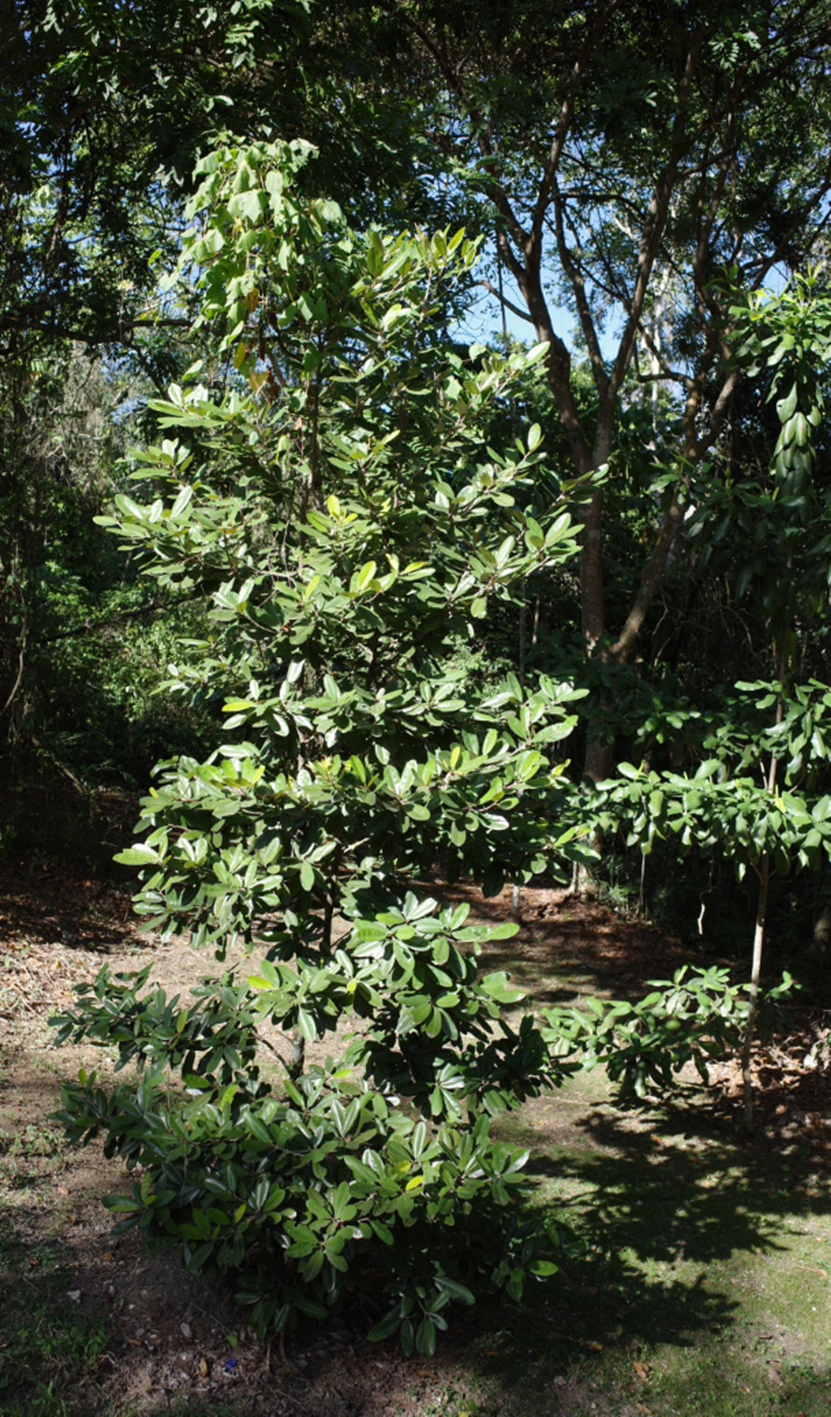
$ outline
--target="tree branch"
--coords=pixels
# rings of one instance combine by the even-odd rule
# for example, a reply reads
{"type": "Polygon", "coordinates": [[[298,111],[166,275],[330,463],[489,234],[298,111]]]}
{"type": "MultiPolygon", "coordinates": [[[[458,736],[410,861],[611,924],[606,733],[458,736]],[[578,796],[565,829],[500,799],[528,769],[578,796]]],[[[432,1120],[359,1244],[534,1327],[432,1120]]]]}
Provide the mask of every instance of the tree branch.
{"type": "Polygon", "coordinates": [[[699,27],[695,32],[689,48],[682,79],[679,85],[670,149],[670,156],[657,181],[642,231],[635,283],[632,295],[631,307],[611,374],[603,417],[610,422],[613,415],[615,398],[623,383],[632,355],[651,274],[666,224],[670,200],[674,189],[681,150],[681,138],[692,81],[704,34],[699,27]]]}
{"type": "Polygon", "coordinates": [[[563,149],[573,116],[575,96],[586,64],[598,41],[610,17],[619,6],[622,0],[609,0],[608,4],[600,6],[573,66],[566,94],[561,105],[557,126],[542,175],[532,216],[531,229],[531,239],[540,244],[543,223],[549,204],[563,149]]]}
{"type": "Polygon", "coordinates": [[[601,353],[595,324],[587,294],[582,270],[568,245],[565,234],[563,214],[563,206],[555,176],[552,181],[551,188],[554,209],[556,241],[560,263],[570,283],[574,295],[598,395],[602,399],[608,387],[609,379],[601,353]]]}
{"type": "Polygon", "coordinates": [[[533,326],[533,321],[527,310],[523,310],[502,293],[487,279],[480,279],[476,283],[497,299],[504,308],[511,311],[517,317],[533,326]]]}
{"type": "MultiPolygon", "coordinates": [[[[643,569],[635,597],[622,630],[608,652],[610,660],[624,662],[633,649],[654,599],[673,543],[683,524],[685,512],[682,496],[689,488],[689,475],[685,474],[677,481],[669,508],[665,514],[649,559],[643,569]]],[[[699,402],[700,386],[698,381],[687,402],[688,406],[685,410],[685,431],[688,442],[687,452],[693,455],[686,460],[694,461],[715,442],[720,432],[732,397],[740,377],[738,370],[734,368],[727,373],[710,418],[710,427],[704,436],[695,437],[694,424],[699,402]]]]}
{"type": "Polygon", "coordinates": [[[15,680],[10,692],[0,712],[0,715],[5,714],[11,706],[19,690],[22,679],[25,659],[26,636],[24,627],[21,636],[19,650],[18,665],[15,680]]]}

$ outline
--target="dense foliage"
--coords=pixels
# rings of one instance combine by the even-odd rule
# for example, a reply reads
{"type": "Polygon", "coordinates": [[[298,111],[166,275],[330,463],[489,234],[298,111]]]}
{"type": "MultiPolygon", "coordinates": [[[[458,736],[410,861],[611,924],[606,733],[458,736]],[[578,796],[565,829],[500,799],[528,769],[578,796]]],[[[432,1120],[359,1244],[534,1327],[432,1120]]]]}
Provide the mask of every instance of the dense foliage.
{"type": "Polygon", "coordinates": [[[226,735],[205,763],[184,757],[165,766],[142,811],[148,834],[119,858],[146,873],[138,905],[164,933],[190,927],[195,943],[267,949],[259,971],[242,986],[231,977],[207,982],[191,1009],[104,973],[63,1033],[119,1044],[122,1064],[139,1057],[142,1079],[107,1096],[90,1077],[66,1092],[64,1120],[75,1138],[103,1131],[109,1148],[145,1170],[131,1197],[111,1204],[161,1242],[183,1242],[190,1265],[249,1271],[242,1284],[262,1328],[334,1306],[355,1263],[383,1266],[392,1305],[375,1336],[400,1330],[404,1348],[431,1352],[449,1300],[472,1301],[471,1282],[521,1289],[524,1274],[552,1271],[512,1199],[523,1158],[490,1138],[490,1119],[559,1075],[530,1016],[512,1025],[502,1007],[516,1000],[503,973],[479,977],[476,942],[517,930],[466,928],[467,906],[439,912],[435,901],[405,890],[441,856],[450,875],[526,879],[567,849],[575,832],[558,824],[561,774],[551,750],[572,728],[567,685],[481,689],[452,669],[452,645],[529,571],[574,554],[571,518],[552,501],[536,427],[500,456],[482,443],[487,411],[540,351],[503,358],[475,349],[465,358],[435,338],[441,288],[464,276],[476,252],[461,236],[354,236],[333,203],[299,201],[291,184],[304,150],[277,145],[221,149],[206,159],[180,267],[198,266],[202,320],[220,317],[239,377],[221,399],[197,383],[153,407],[181,436],[143,454],[136,476],[160,494],[147,504],[120,493],[113,525],[162,587],[197,588],[209,599],[211,632],[193,674],[225,696],[226,735]],[[255,1055],[259,1021],[294,1035],[282,1080],[268,1086],[255,1055]],[[304,1048],[340,1028],[335,1057],[304,1069],[304,1048]],[[164,1082],[169,1067],[180,1074],[186,1094],[177,1103],[164,1082]],[[546,497],[546,510],[518,506],[517,489],[546,497]]]}
{"type": "MultiPolygon", "coordinates": [[[[824,3],[552,4],[236,0],[233,5],[19,1],[1,17],[0,140],[0,672],[5,798],[65,782],[88,807],[104,784],[133,789],[161,759],[124,865],[142,870],[138,910],[164,934],[189,931],[195,945],[261,952],[256,974],[207,982],[191,1008],[106,973],[63,1025],[64,1035],[116,1041],[122,1063],[141,1062],[140,1083],[107,1092],[89,1078],[67,1095],[65,1122],[77,1138],[97,1132],[145,1176],[114,1208],[163,1243],[183,1243],[191,1264],[241,1270],[261,1325],[329,1311],[348,1282],[384,1271],[392,1297],[377,1329],[430,1352],[448,1304],[489,1283],[518,1289],[551,1264],[521,1214],[520,1157],[492,1140],[489,1119],[583,1059],[640,1094],[742,1037],[747,1097],[769,903],[799,870],[812,872],[818,919],[831,931],[827,665],[829,513],[825,416],[831,334],[827,278],[829,5],[824,3]],[[479,975],[480,932],[432,899],[432,875],[469,879],[490,892],[583,865],[593,853],[690,865],[683,933],[708,935],[713,871],[753,881],[755,895],[735,895],[754,939],[749,991],[714,968],[678,976],[641,1002],[517,1021],[507,979],[479,975]],[[258,1047],[272,1043],[286,1060],[280,1083],[264,1073],[258,1047]]],[[[20,817],[6,810],[0,847],[13,850],[20,817]]],[[[795,928],[806,941],[813,922],[797,901],[795,928]]]]}

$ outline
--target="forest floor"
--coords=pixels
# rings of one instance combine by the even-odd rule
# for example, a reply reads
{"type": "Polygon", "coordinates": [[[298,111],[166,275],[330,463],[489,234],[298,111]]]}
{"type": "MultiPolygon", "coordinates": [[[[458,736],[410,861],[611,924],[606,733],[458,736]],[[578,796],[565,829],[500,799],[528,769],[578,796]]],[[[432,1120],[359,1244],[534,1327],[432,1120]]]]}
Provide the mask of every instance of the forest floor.
{"type": "MultiPolygon", "coordinates": [[[[716,1069],[709,1089],[687,1079],[670,1102],[621,1111],[601,1072],[582,1074],[561,1091],[529,1103],[503,1126],[504,1135],[528,1148],[536,1200],[569,1227],[575,1240],[555,1279],[534,1289],[520,1307],[488,1302],[460,1314],[435,1359],[404,1360],[392,1344],[369,1345],[363,1316],[346,1313],[327,1329],[311,1327],[288,1339],[285,1356],[258,1342],[222,1284],[187,1274],[174,1256],[143,1256],[133,1233],[114,1242],[100,1196],[125,1189],[126,1173],[95,1146],[69,1150],[53,1120],[61,1082],[102,1061],[93,1049],[53,1049],[47,1018],[73,1001],[73,986],[93,977],[104,961],[117,970],[153,964],[153,976],[170,992],[185,992],[212,964],[180,942],[162,946],[139,933],[125,889],[47,862],[6,860],[0,868],[0,1410],[16,1417],[159,1417],[172,1412],[184,1417],[254,1417],[576,1417],[830,1417],[831,1399],[831,1074],[804,1062],[812,1043],[828,1030],[831,1014],[798,1009],[790,1033],[756,1058],[758,1125],[752,1141],[741,1137],[736,1068],[729,1062],[716,1069]]],[[[668,978],[689,954],[658,928],[551,890],[523,893],[523,928],[515,941],[491,948],[488,964],[510,968],[535,1006],[586,997],[638,997],[649,979],[668,978]]],[[[472,891],[470,901],[481,918],[505,918],[508,899],[484,902],[472,891]]]]}

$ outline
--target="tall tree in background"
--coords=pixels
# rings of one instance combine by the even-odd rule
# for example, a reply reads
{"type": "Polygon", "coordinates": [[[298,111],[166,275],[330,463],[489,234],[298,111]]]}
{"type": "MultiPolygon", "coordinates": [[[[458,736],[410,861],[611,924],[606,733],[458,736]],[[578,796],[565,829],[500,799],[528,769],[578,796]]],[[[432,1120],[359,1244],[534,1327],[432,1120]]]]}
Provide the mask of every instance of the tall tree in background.
{"type": "MultiPolygon", "coordinates": [[[[29,331],[123,345],[147,324],[150,256],[164,265],[174,260],[194,164],[221,129],[244,139],[269,133],[313,142],[322,154],[312,179],[319,187],[370,211],[407,185],[409,103],[377,105],[363,92],[357,62],[316,40],[314,9],[303,0],[240,0],[226,7],[180,0],[141,0],[128,6],[112,6],[96,0],[17,0],[0,15],[0,148],[0,220],[4,236],[0,265],[0,333],[7,349],[14,332],[29,331]]],[[[419,204],[416,191],[401,193],[411,216],[419,204]]]]}
{"type": "MultiPolygon", "coordinates": [[[[603,571],[604,490],[596,486],[584,510],[581,571],[582,636],[586,653],[614,666],[630,660],[681,526],[695,472],[726,426],[739,374],[732,356],[730,307],[738,295],[803,264],[824,224],[831,173],[827,141],[829,5],[786,1],[755,5],[650,3],[524,4],[443,4],[384,0],[385,42],[393,60],[382,81],[420,90],[439,172],[486,204],[496,225],[500,257],[524,303],[504,301],[549,343],[548,381],[580,475],[607,464],[615,451],[615,421],[632,382],[666,385],[670,408],[655,447],[643,447],[643,463],[661,512],[637,584],[614,624],[608,620],[603,571]],[[596,394],[590,418],[578,407],[573,364],[581,348],[588,358],[596,394]],[[572,346],[558,334],[552,309],[564,300],[576,317],[580,335],[572,346]]],[[[590,739],[585,764],[586,775],[601,779],[611,767],[610,748],[590,739]]]]}

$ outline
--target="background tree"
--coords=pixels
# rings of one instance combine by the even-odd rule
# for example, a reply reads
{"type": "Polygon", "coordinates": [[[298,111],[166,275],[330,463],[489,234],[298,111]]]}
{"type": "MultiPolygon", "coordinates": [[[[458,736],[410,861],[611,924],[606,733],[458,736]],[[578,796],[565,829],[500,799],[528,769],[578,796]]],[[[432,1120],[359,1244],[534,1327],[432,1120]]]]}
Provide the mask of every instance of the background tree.
{"type": "MultiPolygon", "coordinates": [[[[383,38],[393,59],[383,81],[394,85],[396,71],[419,90],[437,158],[432,168],[481,200],[482,224],[496,227],[500,256],[525,305],[513,307],[549,345],[547,376],[580,475],[614,459],[617,420],[631,380],[664,384],[671,393],[658,445],[642,447],[641,460],[662,503],[650,551],[613,628],[609,627],[603,586],[604,489],[597,487],[583,514],[581,562],[581,632],[586,652],[614,665],[630,659],[684,519],[691,474],[725,429],[739,375],[732,353],[730,307],[738,292],[760,288],[776,268],[804,263],[822,225],[829,179],[826,152],[828,8],[793,4],[640,8],[607,2],[552,10],[550,5],[437,7],[389,1],[383,38]],[[596,389],[593,412],[587,420],[575,399],[574,361],[583,351],[596,389]],[[578,322],[578,342],[571,348],[557,332],[551,310],[554,299],[566,300],[578,322]],[[659,306],[667,327],[659,346],[655,335],[659,306]]],[[[609,745],[590,736],[585,766],[589,777],[604,777],[611,763],[609,745]]]]}
{"type": "MultiPolygon", "coordinates": [[[[248,138],[266,131],[317,139],[323,156],[310,172],[366,214],[394,201],[411,215],[429,208],[431,199],[412,184],[406,106],[379,111],[362,98],[358,63],[348,83],[332,51],[313,43],[308,6],[248,0],[221,11],[211,5],[141,3],[122,8],[81,0],[55,6],[50,0],[19,0],[0,15],[0,351],[3,355],[4,459],[0,545],[7,605],[0,683],[0,708],[8,698],[71,777],[92,782],[111,775],[112,753],[105,747],[100,766],[71,749],[63,731],[60,746],[40,710],[63,672],[82,684],[67,657],[76,645],[82,658],[101,649],[93,628],[82,646],[80,623],[105,623],[106,615],[72,616],[57,629],[35,610],[36,587],[44,582],[43,546],[55,536],[48,509],[56,502],[53,403],[45,397],[48,369],[60,385],[62,368],[81,350],[97,352],[102,402],[125,413],[141,410],[122,401],[126,384],[135,400],[165,389],[197,356],[187,340],[193,294],[182,287],[180,307],[160,297],[153,262],[174,262],[195,160],[222,126],[248,138]],[[32,478],[34,448],[46,454],[32,478]]],[[[28,735],[7,717],[7,758],[24,777],[38,768],[28,735]]],[[[121,569],[103,553],[93,556],[98,572],[86,595],[118,595],[121,569]],[[110,586],[99,575],[106,563],[118,579],[110,586]]],[[[77,463],[77,441],[70,462],[63,450],[64,484],[87,482],[89,468],[77,463]]],[[[83,706],[69,695],[75,716],[98,722],[102,693],[90,693],[83,706]]],[[[115,458],[98,458],[96,476],[112,482],[115,458]]],[[[112,449],[118,440],[105,415],[106,438],[112,449]]],[[[156,604],[156,634],[168,611],[156,604]]],[[[102,694],[113,709],[122,689],[102,694]]],[[[128,712],[123,733],[134,736],[128,712]]]]}
{"type": "MultiPolygon", "coordinates": [[[[432,6],[389,2],[371,14],[350,4],[277,7],[269,0],[249,0],[222,16],[211,7],[141,3],[124,12],[84,2],[57,8],[32,0],[8,13],[1,41],[10,60],[1,108],[8,114],[2,328],[121,341],[162,382],[174,373],[178,346],[163,335],[185,329],[186,312],[158,305],[147,279],[147,254],[175,246],[191,162],[218,123],[247,138],[266,128],[316,142],[323,156],[302,179],[337,197],[356,219],[403,211],[435,227],[447,211],[498,241],[504,297],[548,345],[547,378],[575,470],[607,465],[610,475],[585,504],[580,583],[581,635],[595,696],[585,764],[591,777],[609,768],[611,745],[598,723],[614,667],[631,660],[689,505],[691,477],[732,422],[738,371],[732,360],[730,306],[739,293],[760,288],[772,272],[803,265],[822,227],[827,178],[827,8],[780,0],[772,6],[623,7],[611,0],[579,7],[432,6]],[[639,523],[624,568],[611,566],[602,544],[608,521],[639,523]],[[573,342],[557,334],[554,303],[566,302],[578,325],[573,342]],[[652,418],[638,431],[630,413],[643,389],[652,418]],[[145,84],[145,55],[153,54],[157,83],[145,84]],[[590,374],[591,398],[582,393],[581,359],[590,374]]],[[[479,268],[471,277],[498,288],[497,272],[479,268]]]]}

